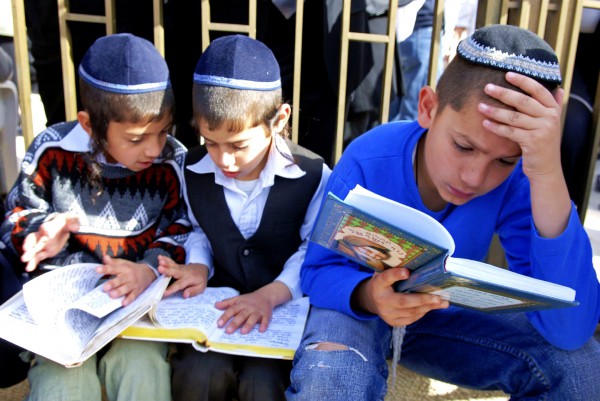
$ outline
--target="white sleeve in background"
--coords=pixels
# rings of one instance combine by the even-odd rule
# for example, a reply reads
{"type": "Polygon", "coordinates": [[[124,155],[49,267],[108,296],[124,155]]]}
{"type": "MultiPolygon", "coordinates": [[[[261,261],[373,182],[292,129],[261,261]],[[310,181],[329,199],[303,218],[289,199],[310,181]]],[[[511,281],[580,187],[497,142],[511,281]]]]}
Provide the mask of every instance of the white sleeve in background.
{"type": "Polygon", "coordinates": [[[303,241],[296,252],[286,261],[282,271],[276,279],[286,285],[292,294],[292,299],[297,299],[303,296],[300,284],[300,270],[304,260],[310,234],[317,217],[325,190],[331,171],[328,166],[324,164],[320,185],[314,195],[310,203],[303,223],[300,229],[300,235],[303,241]]]}
{"type": "Polygon", "coordinates": [[[193,263],[205,264],[208,268],[208,275],[207,279],[210,279],[214,273],[214,268],[212,252],[209,241],[206,235],[200,227],[195,226],[193,232],[188,237],[184,245],[186,253],[186,264],[193,263]]]}

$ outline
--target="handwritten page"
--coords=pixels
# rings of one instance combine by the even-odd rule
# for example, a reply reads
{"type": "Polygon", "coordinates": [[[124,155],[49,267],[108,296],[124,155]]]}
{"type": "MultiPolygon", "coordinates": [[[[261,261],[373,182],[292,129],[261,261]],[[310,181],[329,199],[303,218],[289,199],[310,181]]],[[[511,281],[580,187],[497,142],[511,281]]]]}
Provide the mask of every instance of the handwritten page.
{"type": "Polygon", "coordinates": [[[262,333],[258,331],[258,324],[249,334],[241,334],[238,330],[232,334],[228,334],[222,329],[218,329],[212,337],[209,345],[213,347],[216,351],[227,352],[228,349],[235,350],[235,354],[241,354],[240,349],[246,347],[253,354],[261,348],[289,349],[295,351],[300,343],[309,309],[309,301],[308,297],[290,301],[275,308],[268,329],[262,333]],[[235,347],[227,347],[227,345],[235,345],[235,347]]]}
{"type": "Polygon", "coordinates": [[[0,309],[0,337],[8,341],[19,345],[37,354],[42,355],[59,363],[65,364],[79,355],[79,351],[69,337],[61,334],[60,332],[38,325],[28,312],[22,292],[20,292],[4,303],[0,309]]]}
{"type": "Polygon", "coordinates": [[[76,264],[56,269],[42,275],[26,283],[23,287],[23,293],[29,312],[35,321],[41,325],[61,327],[65,326],[65,312],[71,305],[94,288],[102,276],[95,271],[98,264],[76,264]]]}
{"type": "Polygon", "coordinates": [[[154,322],[159,326],[166,328],[192,328],[202,331],[207,338],[217,328],[216,321],[224,313],[213,305],[217,302],[240,294],[235,289],[224,287],[207,287],[204,292],[194,297],[184,299],[181,292],[175,294],[160,301],[151,316],[154,322]]]}

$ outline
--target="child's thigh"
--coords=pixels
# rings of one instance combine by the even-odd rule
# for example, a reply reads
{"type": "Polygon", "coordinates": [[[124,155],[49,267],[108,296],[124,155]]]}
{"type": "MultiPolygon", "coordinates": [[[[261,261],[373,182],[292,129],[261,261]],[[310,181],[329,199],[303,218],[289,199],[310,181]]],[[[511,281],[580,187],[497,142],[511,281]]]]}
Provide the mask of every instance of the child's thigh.
{"type": "Polygon", "coordinates": [[[30,392],[27,401],[80,400],[101,401],[102,396],[100,383],[98,378],[96,366],[96,356],[94,355],[80,366],[71,368],[67,368],[43,357],[36,354],[34,364],[30,369],[28,375],[30,387],[30,392]]]}
{"type": "Polygon", "coordinates": [[[134,399],[170,400],[171,389],[170,384],[170,366],[167,360],[168,348],[168,343],[148,341],[121,339],[112,340],[109,348],[101,358],[98,365],[98,372],[101,381],[104,386],[109,399],[134,399]]]}

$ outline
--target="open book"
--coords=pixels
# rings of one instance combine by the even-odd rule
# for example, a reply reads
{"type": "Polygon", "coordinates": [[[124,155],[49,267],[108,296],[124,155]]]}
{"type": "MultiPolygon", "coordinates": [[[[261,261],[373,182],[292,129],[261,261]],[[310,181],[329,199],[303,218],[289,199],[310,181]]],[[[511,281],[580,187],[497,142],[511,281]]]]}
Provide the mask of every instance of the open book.
{"type": "Polygon", "coordinates": [[[102,290],[102,275],[96,273],[97,264],[84,263],[60,267],[39,276],[26,283],[21,291],[0,306],[0,337],[21,347],[68,367],[80,365],[118,335],[123,329],[143,316],[161,297],[171,278],[162,276],[157,279],[126,308],[121,305],[123,298],[113,299],[102,290]]]}
{"type": "Polygon", "coordinates": [[[397,267],[405,267],[412,270],[410,277],[395,284],[395,289],[400,292],[426,292],[440,295],[453,304],[492,313],[536,310],[576,306],[575,291],[571,288],[526,276],[479,261],[452,257],[455,246],[453,239],[443,225],[431,217],[415,209],[380,196],[357,185],[343,201],[329,193],[323,205],[311,236],[312,241],[376,271],[397,267]]]}
{"type": "Polygon", "coordinates": [[[214,307],[216,302],[240,294],[235,289],[227,287],[207,287],[203,293],[191,298],[183,298],[180,292],[161,300],[143,319],[127,328],[120,336],[127,338],[174,342],[190,343],[201,352],[212,351],[230,354],[283,359],[292,359],[301,339],[309,310],[308,297],[290,301],[275,308],[268,329],[261,334],[258,330],[258,324],[249,334],[240,334],[239,329],[230,335],[217,326],[217,320],[225,312],[214,307]]]}

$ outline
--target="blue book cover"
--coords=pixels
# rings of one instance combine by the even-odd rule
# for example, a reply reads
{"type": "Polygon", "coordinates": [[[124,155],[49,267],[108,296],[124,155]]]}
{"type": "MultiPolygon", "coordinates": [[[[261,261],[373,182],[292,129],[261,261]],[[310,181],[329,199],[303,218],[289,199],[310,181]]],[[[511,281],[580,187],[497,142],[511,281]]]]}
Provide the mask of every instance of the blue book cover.
{"type": "Polygon", "coordinates": [[[576,306],[575,291],[571,288],[522,275],[484,262],[452,257],[454,243],[446,229],[438,222],[419,211],[378,196],[359,186],[343,200],[330,193],[326,197],[314,227],[310,240],[374,271],[382,271],[389,268],[404,267],[413,271],[407,280],[396,282],[395,289],[400,292],[425,292],[440,295],[455,305],[491,313],[500,313],[528,311],[576,306]],[[435,237],[436,241],[427,240],[435,237]]]}

